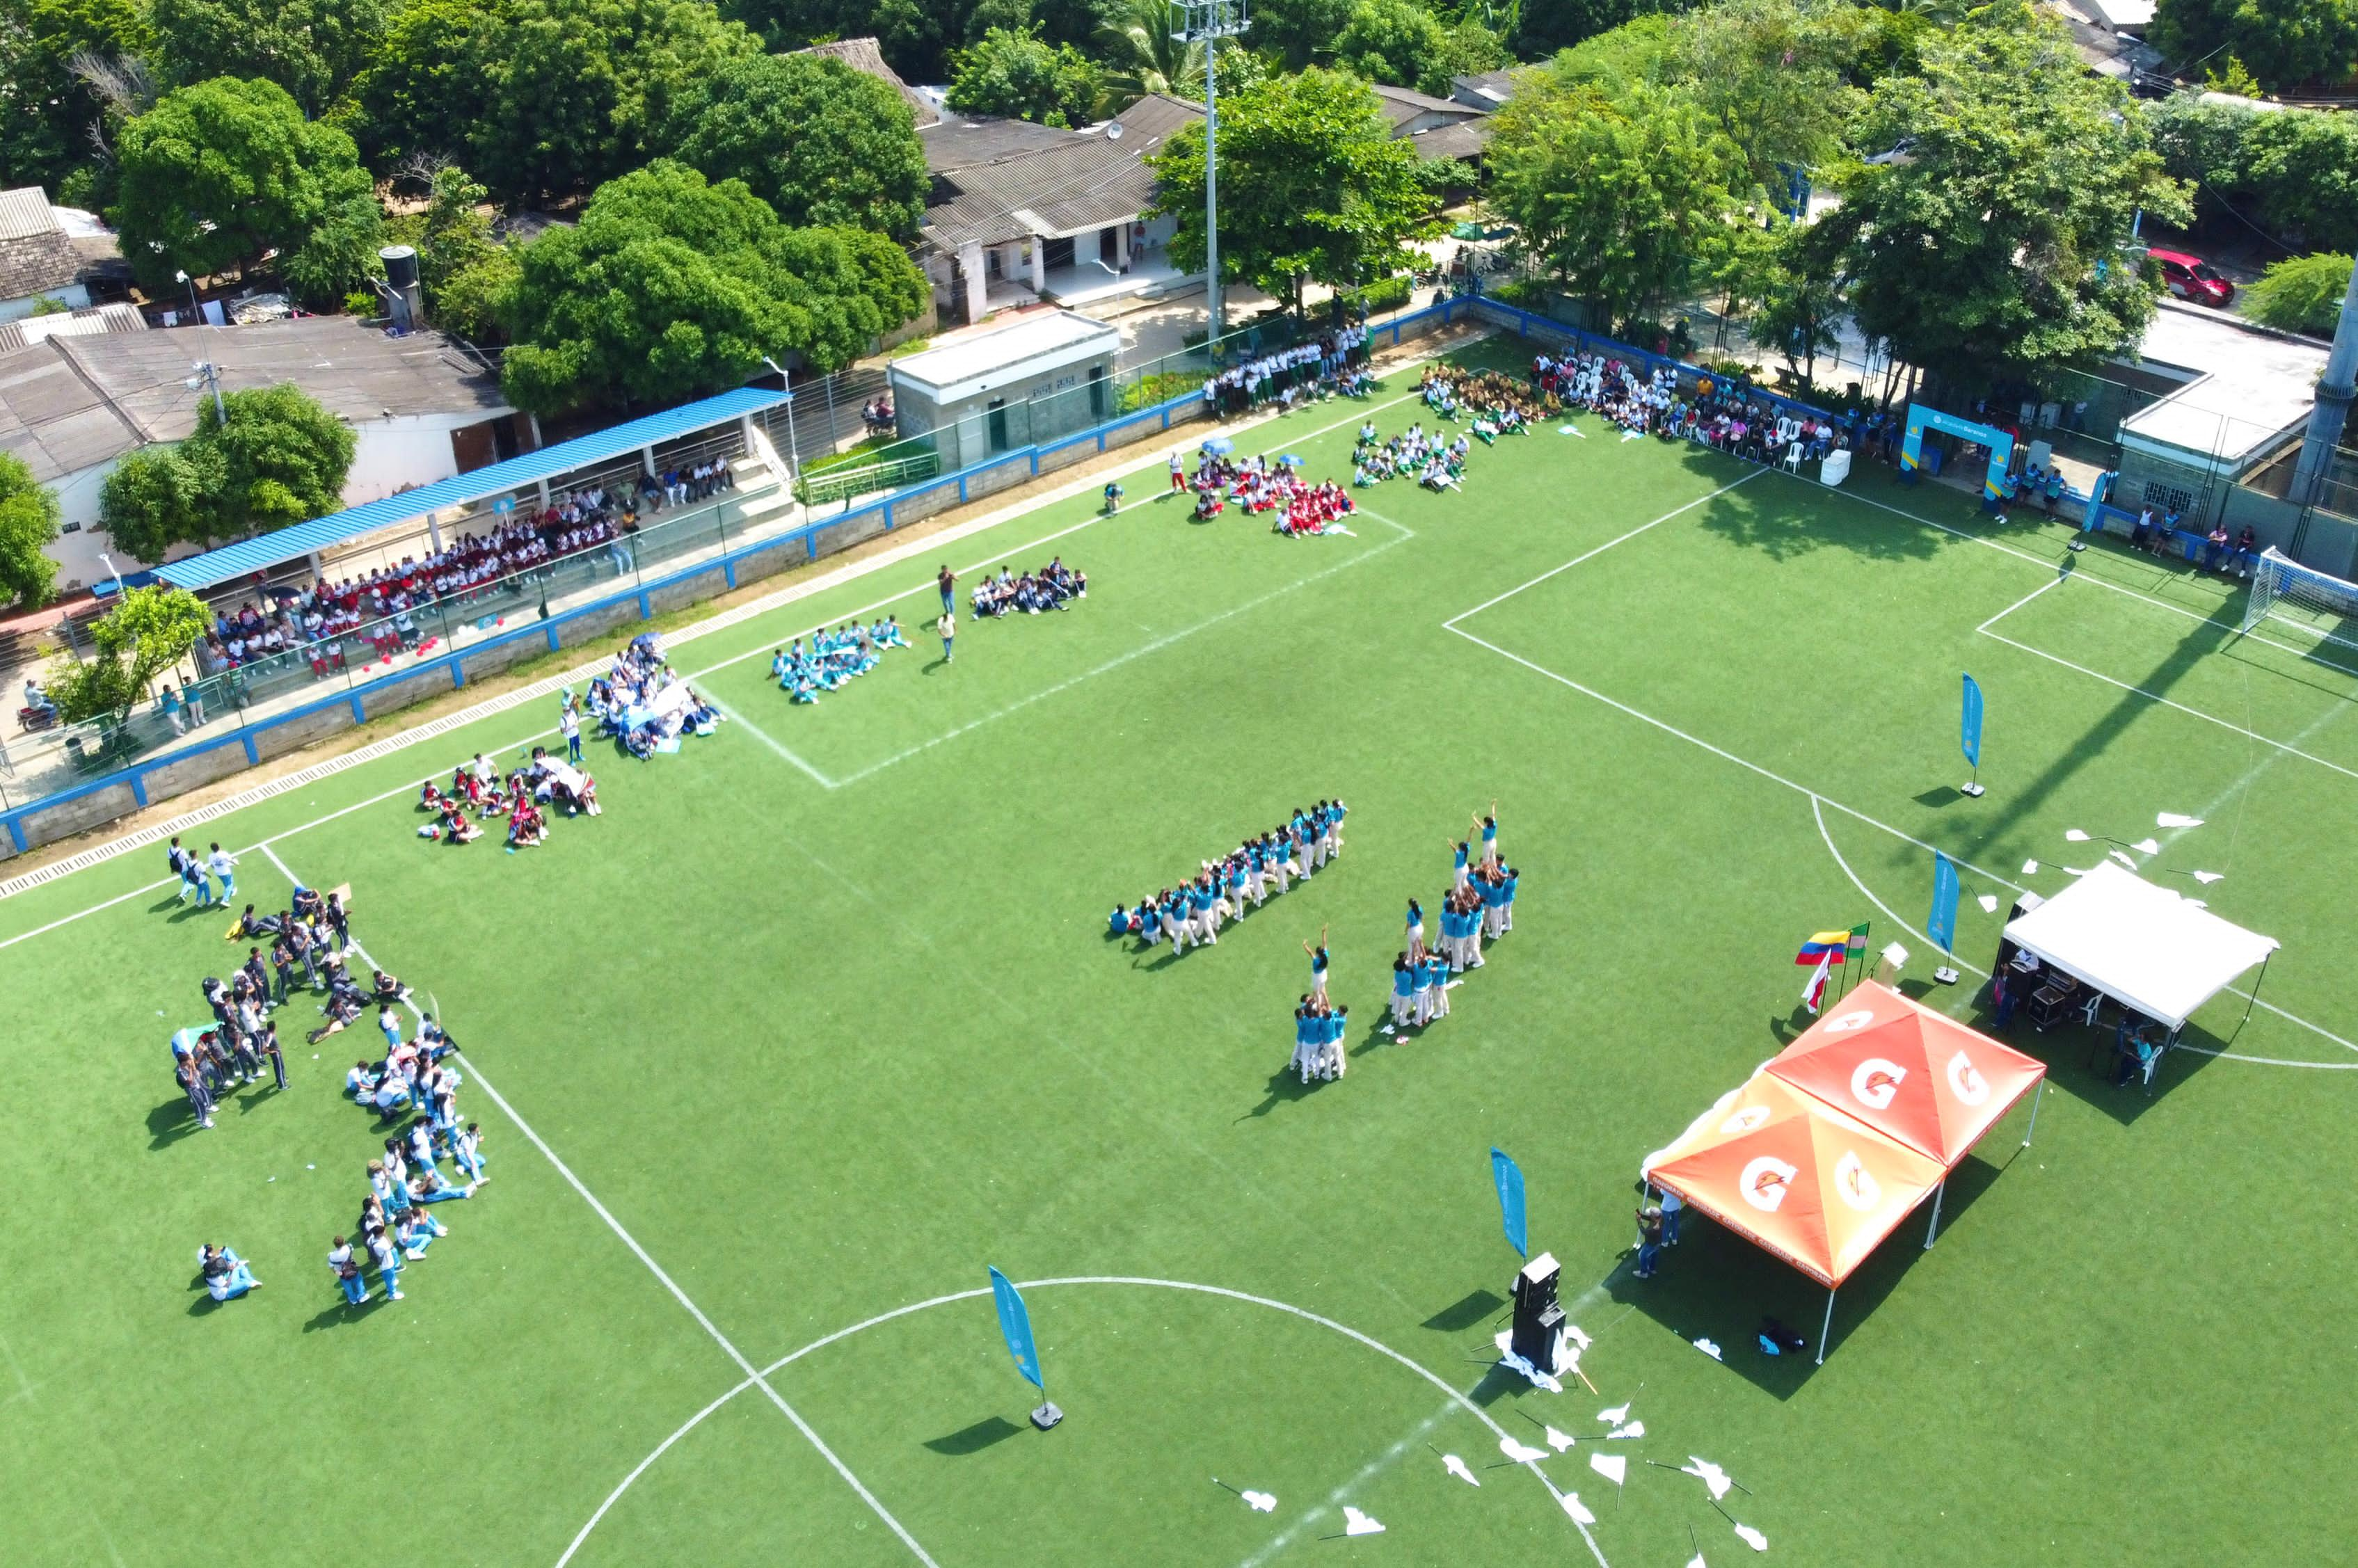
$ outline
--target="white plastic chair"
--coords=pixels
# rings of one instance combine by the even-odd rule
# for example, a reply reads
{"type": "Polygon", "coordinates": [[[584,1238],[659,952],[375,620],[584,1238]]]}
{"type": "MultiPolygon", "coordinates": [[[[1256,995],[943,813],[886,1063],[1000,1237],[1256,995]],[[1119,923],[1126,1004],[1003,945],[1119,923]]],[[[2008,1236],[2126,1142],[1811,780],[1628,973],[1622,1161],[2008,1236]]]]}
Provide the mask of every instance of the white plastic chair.
{"type": "Polygon", "coordinates": [[[1788,449],[1783,460],[1783,467],[1787,472],[1798,473],[1803,456],[1803,446],[1798,440],[1791,443],[1788,449]]]}

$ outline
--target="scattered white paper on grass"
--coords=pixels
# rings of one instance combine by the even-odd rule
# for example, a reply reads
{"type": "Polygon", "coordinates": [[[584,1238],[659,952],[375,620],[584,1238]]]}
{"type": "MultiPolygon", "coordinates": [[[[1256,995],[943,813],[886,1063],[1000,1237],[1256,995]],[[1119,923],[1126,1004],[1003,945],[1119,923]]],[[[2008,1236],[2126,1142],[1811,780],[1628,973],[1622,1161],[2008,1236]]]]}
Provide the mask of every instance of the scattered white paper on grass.
{"type": "Polygon", "coordinates": [[[1736,1534],[1755,1551],[1764,1553],[1768,1547],[1767,1538],[1759,1530],[1747,1525],[1738,1524],[1734,1527],[1736,1534]]]}
{"type": "Polygon", "coordinates": [[[1704,1556],[1698,1551],[1685,1566],[1685,1568],[1708,1568],[1704,1556]]]}
{"type": "Polygon", "coordinates": [[[2203,823],[2203,819],[2173,812],[2161,812],[2157,815],[2157,826],[2165,828],[2181,829],[2201,827],[2203,823]]]}
{"type": "Polygon", "coordinates": [[[2089,841],[2090,836],[2082,830],[2076,828],[2070,828],[2065,831],[2064,837],[2067,841],[2077,843],[2089,841]]]}
{"type": "Polygon", "coordinates": [[[1559,427],[1558,433],[1585,438],[1585,435],[1574,426],[1568,424],[1559,427]]]}
{"type": "Polygon", "coordinates": [[[2035,875],[2039,869],[2039,863],[2036,859],[2026,860],[2023,867],[2023,875],[2035,875]]]}
{"type": "Polygon", "coordinates": [[[1522,1444],[1510,1437],[1501,1437],[1498,1445],[1501,1452],[1507,1458],[1517,1463],[1529,1463],[1542,1460],[1549,1456],[1547,1449],[1522,1444]]]}
{"type": "Polygon", "coordinates": [[[1359,1536],[1383,1532],[1385,1528],[1380,1522],[1354,1507],[1346,1505],[1344,1510],[1346,1524],[1346,1534],[1349,1536],[1359,1536]]]}
{"type": "Polygon", "coordinates": [[[2162,847],[2156,838],[2149,837],[2136,843],[2132,847],[2140,852],[2148,855],[2159,854],[2162,847]]]}
{"type": "Polygon", "coordinates": [[[1638,1421],[1615,1429],[1606,1434],[1608,1440],[1636,1439],[1644,1436],[1646,1428],[1642,1421],[1638,1421]]]}
{"type": "Polygon", "coordinates": [[[1466,1462],[1458,1455],[1450,1454],[1443,1455],[1444,1466],[1448,1472],[1469,1484],[1478,1487],[1481,1484],[1466,1462]]]}
{"type": "Polygon", "coordinates": [[[1563,1325],[1566,1336],[1583,1351],[1590,1347],[1592,1342],[1590,1336],[1575,1325],[1567,1323],[1563,1325]]]}
{"type": "Polygon", "coordinates": [[[1274,1510],[1276,1499],[1272,1494],[1253,1490],[1245,1490],[1240,1493],[1242,1498],[1254,1511],[1267,1513],[1274,1510]]]}
{"type": "Polygon", "coordinates": [[[1721,1466],[1699,1456],[1690,1455],[1690,1465],[1681,1467],[1682,1472],[1704,1480],[1714,1502],[1724,1498],[1732,1486],[1732,1481],[1721,1466]]]}
{"type": "Polygon", "coordinates": [[[1566,1513],[1578,1524],[1587,1525],[1596,1523],[1596,1516],[1582,1503],[1576,1493],[1564,1493],[1560,1495],[1560,1499],[1566,1513]]]}
{"type": "Polygon", "coordinates": [[[1589,1462],[1592,1469],[1617,1486],[1624,1483],[1628,1461],[1624,1455],[1596,1453],[1591,1454],[1589,1462]]]}
{"type": "Polygon", "coordinates": [[[2088,873],[2085,869],[2073,868],[2068,867],[2063,868],[2068,874],[2076,877],[2083,877],[2088,873]]]}
{"type": "Polygon", "coordinates": [[[2137,863],[2133,857],[2119,849],[2107,851],[2109,857],[2133,871],[2137,869],[2137,863]]]}
{"type": "Polygon", "coordinates": [[[1545,1430],[1546,1439],[1551,1447],[1560,1454],[1567,1451],[1574,1445],[1575,1438],[1550,1425],[1545,1430]]]}
{"type": "Polygon", "coordinates": [[[1983,894],[1979,896],[1977,901],[1985,914],[1995,914],[1998,906],[1998,900],[1993,895],[1983,894]]]}
{"type": "Polygon", "coordinates": [[[2191,874],[2198,882],[2206,885],[2223,880],[2223,874],[2204,871],[2195,871],[2191,874]]]}
{"type": "Polygon", "coordinates": [[[1625,1421],[1631,1407],[1630,1403],[1625,1403],[1619,1406],[1598,1412],[1596,1419],[1601,1422],[1617,1425],[1625,1421]]]}
{"type": "Polygon", "coordinates": [[[1724,1360],[1722,1349],[1717,1344],[1706,1337],[1699,1337],[1693,1342],[1697,1348],[1715,1360],[1724,1360]]]}

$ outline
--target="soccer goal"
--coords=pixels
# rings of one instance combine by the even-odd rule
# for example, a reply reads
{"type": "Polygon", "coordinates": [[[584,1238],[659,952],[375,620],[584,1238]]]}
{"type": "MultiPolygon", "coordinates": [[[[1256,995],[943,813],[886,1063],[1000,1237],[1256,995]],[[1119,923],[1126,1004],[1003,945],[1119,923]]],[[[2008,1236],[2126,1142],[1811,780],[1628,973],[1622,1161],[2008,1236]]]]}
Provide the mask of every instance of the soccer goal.
{"type": "Polygon", "coordinates": [[[2266,622],[2302,633],[2302,649],[2321,657],[2321,650],[2309,646],[2309,638],[2358,654],[2358,584],[2299,565],[2271,546],[2260,557],[2255,567],[2241,629],[2246,634],[2266,622]]]}

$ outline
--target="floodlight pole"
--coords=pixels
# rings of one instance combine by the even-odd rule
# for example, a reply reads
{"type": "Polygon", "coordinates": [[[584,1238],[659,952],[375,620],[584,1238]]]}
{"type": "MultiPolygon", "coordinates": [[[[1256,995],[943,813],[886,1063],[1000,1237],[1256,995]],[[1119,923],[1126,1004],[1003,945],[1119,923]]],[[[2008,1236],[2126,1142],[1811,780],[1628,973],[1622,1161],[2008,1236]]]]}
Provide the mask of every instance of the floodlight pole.
{"type": "Polygon", "coordinates": [[[1249,25],[1246,0],[1175,0],[1183,17],[1182,31],[1174,36],[1184,43],[1201,42],[1205,51],[1206,92],[1205,146],[1206,165],[1206,256],[1208,319],[1206,348],[1216,356],[1224,330],[1224,305],[1219,267],[1217,181],[1217,47],[1220,38],[1240,36],[1249,25]]]}

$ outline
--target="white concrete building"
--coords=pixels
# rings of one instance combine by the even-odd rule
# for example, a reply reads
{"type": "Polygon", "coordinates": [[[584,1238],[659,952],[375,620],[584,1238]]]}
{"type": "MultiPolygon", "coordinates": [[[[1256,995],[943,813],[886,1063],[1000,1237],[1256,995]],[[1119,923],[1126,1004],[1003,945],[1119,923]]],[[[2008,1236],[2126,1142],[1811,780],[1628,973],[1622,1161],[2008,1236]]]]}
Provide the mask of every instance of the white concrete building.
{"type": "Polygon", "coordinates": [[[1113,372],[1122,346],[1117,328],[1067,310],[1029,312],[1005,326],[958,334],[923,352],[892,362],[888,372],[902,436],[931,435],[945,471],[967,467],[1003,451],[1049,440],[1100,423],[1115,413],[1113,372]]]}
{"type": "Polygon", "coordinates": [[[62,531],[49,552],[59,563],[59,589],[68,592],[108,576],[102,552],[124,572],[160,563],[127,560],[96,527],[103,482],[124,456],[146,445],[179,441],[193,434],[205,391],[188,386],[198,361],[215,365],[223,392],[293,383],[349,425],[358,439],[342,499],[355,505],[517,455],[535,444],[529,422],[502,399],[495,376],[450,341],[430,330],[396,337],[348,318],[306,318],[255,325],[103,333],[59,331],[0,353],[0,449],[20,457],[59,498],[62,531]]]}

